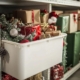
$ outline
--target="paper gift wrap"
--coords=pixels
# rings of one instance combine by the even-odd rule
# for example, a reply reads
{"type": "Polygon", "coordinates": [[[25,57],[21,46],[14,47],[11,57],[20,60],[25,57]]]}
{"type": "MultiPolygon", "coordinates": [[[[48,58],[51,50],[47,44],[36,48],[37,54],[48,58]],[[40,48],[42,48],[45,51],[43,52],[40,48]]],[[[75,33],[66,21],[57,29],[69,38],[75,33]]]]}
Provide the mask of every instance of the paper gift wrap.
{"type": "Polygon", "coordinates": [[[65,11],[65,13],[78,13],[78,30],[80,30],[80,10],[71,10],[69,11],[65,11]]]}
{"type": "Polygon", "coordinates": [[[59,14],[63,14],[63,11],[57,10],[53,10],[56,14],[61,15],[59,14]]]}
{"type": "Polygon", "coordinates": [[[68,32],[69,20],[69,16],[59,16],[59,17],[56,24],[59,31],[60,29],[61,31],[62,32],[68,32]]]}
{"type": "Polygon", "coordinates": [[[68,10],[70,11],[65,11],[65,13],[80,13],[80,10],[68,10]]]}
{"type": "Polygon", "coordinates": [[[80,32],[80,12],[78,15],[78,29],[80,32]]]}
{"type": "Polygon", "coordinates": [[[67,45],[68,43],[67,48],[67,66],[70,66],[72,63],[72,66],[74,66],[78,64],[79,63],[80,55],[79,57],[80,51],[80,32],[74,32],[76,33],[71,33],[67,35],[67,45]]]}
{"type": "Polygon", "coordinates": [[[48,23],[48,21],[49,13],[47,13],[42,16],[41,17],[41,23],[48,23]]]}
{"type": "Polygon", "coordinates": [[[23,22],[24,23],[30,23],[39,24],[40,22],[40,10],[18,10],[16,11],[17,15],[17,18],[21,19],[23,22]]]}
{"type": "Polygon", "coordinates": [[[77,31],[78,27],[78,14],[76,13],[72,13],[68,14],[60,14],[63,16],[69,16],[69,24],[68,29],[68,33],[73,33],[77,31]]]}

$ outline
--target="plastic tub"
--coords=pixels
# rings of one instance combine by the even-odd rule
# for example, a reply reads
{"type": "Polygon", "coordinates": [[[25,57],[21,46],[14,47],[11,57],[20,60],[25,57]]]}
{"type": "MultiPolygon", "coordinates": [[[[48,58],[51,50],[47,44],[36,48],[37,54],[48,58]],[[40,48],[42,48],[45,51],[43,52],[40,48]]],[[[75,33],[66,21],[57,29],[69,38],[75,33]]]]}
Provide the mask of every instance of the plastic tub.
{"type": "Polygon", "coordinates": [[[59,36],[57,36],[41,40],[31,42],[22,44],[18,43],[5,40],[3,40],[3,43],[5,48],[8,52],[8,54],[4,57],[3,62],[2,68],[3,68],[2,70],[7,73],[16,78],[20,80],[23,80],[38,73],[51,67],[61,62],[62,62],[62,58],[63,42],[63,37],[67,35],[66,34],[62,34],[59,36]]]}

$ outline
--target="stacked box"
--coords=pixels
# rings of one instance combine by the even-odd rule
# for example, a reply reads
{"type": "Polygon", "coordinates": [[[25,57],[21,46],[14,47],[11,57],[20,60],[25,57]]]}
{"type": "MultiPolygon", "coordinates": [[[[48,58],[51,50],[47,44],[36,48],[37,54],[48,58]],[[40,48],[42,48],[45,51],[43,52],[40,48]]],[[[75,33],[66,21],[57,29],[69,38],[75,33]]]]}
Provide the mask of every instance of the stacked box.
{"type": "Polygon", "coordinates": [[[49,13],[47,13],[42,16],[41,17],[41,23],[48,23],[48,21],[49,13]]]}
{"type": "Polygon", "coordinates": [[[59,16],[59,17],[56,24],[59,31],[60,29],[61,31],[62,32],[68,32],[69,20],[69,16],[59,16]]]}
{"type": "Polygon", "coordinates": [[[29,23],[40,24],[41,20],[40,22],[40,10],[17,10],[16,12],[15,10],[16,16],[16,17],[22,20],[22,22],[26,24],[27,23],[29,23]]]}
{"type": "Polygon", "coordinates": [[[80,30],[80,10],[71,10],[69,11],[65,11],[65,13],[78,13],[78,30],[80,30]]]}
{"type": "Polygon", "coordinates": [[[69,20],[68,31],[67,33],[73,33],[77,31],[78,27],[77,28],[78,19],[77,21],[78,15],[76,12],[75,14],[71,13],[72,14],[63,14],[60,16],[69,16],[69,20]]]}
{"type": "Polygon", "coordinates": [[[80,32],[76,32],[74,33],[68,34],[67,39],[67,44],[68,42],[67,49],[67,66],[71,66],[70,65],[74,66],[78,64],[79,63],[79,59],[80,47],[80,32]]]}
{"type": "Polygon", "coordinates": [[[59,14],[63,14],[63,11],[59,10],[53,10],[56,14],[61,15],[59,14]]]}

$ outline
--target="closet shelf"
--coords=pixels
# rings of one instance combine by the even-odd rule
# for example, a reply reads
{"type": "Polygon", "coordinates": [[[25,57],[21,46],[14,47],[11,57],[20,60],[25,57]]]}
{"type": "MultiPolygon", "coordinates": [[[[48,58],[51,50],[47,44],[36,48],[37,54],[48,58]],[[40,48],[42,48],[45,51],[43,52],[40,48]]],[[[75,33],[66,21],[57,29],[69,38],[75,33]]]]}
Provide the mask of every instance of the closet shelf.
{"type": "Polygon", "coordinates": [[[16,5],[16,2],[14,1],[0,1],[0,5],[16,5]]]}
{"type": "MultiPolygon", "coordinates": [[[[32,2],[43,3],[51,4],[56,5],[71,6],[80,7],[80,2],[78,1],[73,1],[61,0],[22,0],[18,2],[25,2],[23,1],[27,2],[26,1],[31,2],[32,5],[32,2]]],[[[28,4],[29,3],[27,3],[27,4],[28,4]]]]}
{"type": "Polygon", "coordinates": [[[27,5],[31,6],[30,5],[37,5],[42,4],[40,5],[45,4],[50,4],[58,6],[69,6],[80,7],[80,2],[78,1],[74,1],[60,0],[15,0],[17,1],[13,0],[6,0],[8,1],[5,0],[4,1],[0,1],[0,5],[17,5],[18,6],[23,5],[27,6],[27,5]],[[36,4],[36,3],[37,3],[38,4],[36,4]]]}

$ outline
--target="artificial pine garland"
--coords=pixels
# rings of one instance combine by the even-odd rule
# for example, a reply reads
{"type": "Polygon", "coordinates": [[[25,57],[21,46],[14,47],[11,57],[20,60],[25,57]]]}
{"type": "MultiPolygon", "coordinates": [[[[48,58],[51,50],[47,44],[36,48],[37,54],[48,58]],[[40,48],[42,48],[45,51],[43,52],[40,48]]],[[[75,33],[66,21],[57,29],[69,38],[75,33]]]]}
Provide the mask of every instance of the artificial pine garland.
{"type": "Polygon", "coordinates": [[[63,52],[62,61],[64,69],[64,74],[66,72],[66,68],[67,60],[66,61],[67,56],[66,58],[67,52],[67,47],[66,38],[68,37],[64,37],[63,41],[64,39],[63,46],[63,52]]]}

